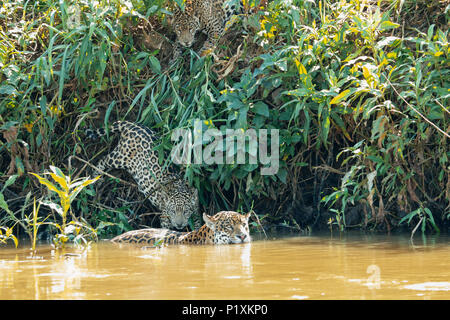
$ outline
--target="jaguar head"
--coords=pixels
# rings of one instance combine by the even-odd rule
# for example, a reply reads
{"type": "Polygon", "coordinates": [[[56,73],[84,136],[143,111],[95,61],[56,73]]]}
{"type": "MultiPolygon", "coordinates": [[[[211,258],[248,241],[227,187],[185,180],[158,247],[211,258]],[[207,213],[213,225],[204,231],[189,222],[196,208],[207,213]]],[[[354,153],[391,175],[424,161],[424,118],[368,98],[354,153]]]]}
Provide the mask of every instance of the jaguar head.
{"type": "Polygon", "coordinates": [[[189,219],[193,213],[197,213],[199,208],[198,199],[198,190],[194,188],[189,186],[184,182],[172,187],[164,192],[163,191],[164,203],[162,207],[162,215],[168,216],[172,225],[173,226],[178,229],[181,229],[187,226],[189,219]]]}
{"type": "Polygon", "coordinates": [[[208,227],[213,231],[214,235],[214,244],[228,244],[243,243],[250,242],[251,240],[249,232],[248,220],[250,216],[250,213],[243,215],[236,212],[230,211],[221,211],[213,216],[209,216],[204,213],[203,218],[207,227],[208,227]]]}
{"type": "Polygon", "coordinates": [[[196,32],[200,29],[200,22],[198,17],[192,16],[185,13],[175,18],[174,26],[174,30],[177,36],[177,39],[182,46],[187,47],[191,47],[194,41],[196,32]]]}

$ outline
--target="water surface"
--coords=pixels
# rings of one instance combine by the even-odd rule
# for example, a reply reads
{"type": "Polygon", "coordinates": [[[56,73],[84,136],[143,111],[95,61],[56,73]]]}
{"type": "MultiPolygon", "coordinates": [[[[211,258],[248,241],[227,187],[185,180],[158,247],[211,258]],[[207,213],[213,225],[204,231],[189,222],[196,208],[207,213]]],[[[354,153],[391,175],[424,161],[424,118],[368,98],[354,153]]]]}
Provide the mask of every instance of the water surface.
{"type": "Polygon", "coordinates": [[[48,245],[40,245],[36,256],[32,257],[28,248],[0,248],[0,299],[450,299],[450,237],[422,238],[418,237],[412,246],[407,236],[326,236],[285,237],[267,240],[256,240],[248,244],[217,246],[178,246],[144,249],[127,245],[120,246],[104,242],[94,244],[86,251],[73,248],[54,250],[48,245]]]}

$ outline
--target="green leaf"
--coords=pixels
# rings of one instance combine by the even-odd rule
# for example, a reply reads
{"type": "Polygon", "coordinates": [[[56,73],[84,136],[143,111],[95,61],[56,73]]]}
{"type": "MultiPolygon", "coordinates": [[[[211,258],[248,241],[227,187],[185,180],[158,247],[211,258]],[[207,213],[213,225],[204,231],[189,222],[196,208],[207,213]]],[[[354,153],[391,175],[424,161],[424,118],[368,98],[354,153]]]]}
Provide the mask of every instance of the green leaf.
{"type": "Polygon", "coordinates": [[[287,174],[287,170],[284,168],[280,168],[277,174],[276,174],[279,179],[285,184],[286,184],[287,174]]]}
{"type": "Polygon", "coordinates": [[[105,114],[104,121],[104,126],[107,127],[108,127],[108,121],[111,113],[113,109],[116,104],[116,102],[114,99],[109,105],[107,110],[105,114]]]}
{"type": "Polygon", "coordinates": [[[269,110],[268,106],[264,102],[260,101],[256,103],[255,103],[252,109],[255,113],[266,117],[269,117],[269,110]]]}
{"type": "Polygon", "coordinates": [[[9,85],[4,85],[0,86],[0,94],[10,95],[12,94],[17,95],[18,93],[16,89],[13,86],[9,85]]]}
{"type": "Polygon", "coordinates": [[[64,52],[63,57],[61,68],[61,69],[59,72],[59,81],[58,100],[58,104],[61,104],[62,96],[63,94],[64,82],[66,70],[66,62],[67,52],[69,48],[68,46],[67,46],[64,52]]]}
{"type": "Polygon", "coordinates": [[[2,189],[2,193],[8,186],[13,185],[16,180],[18,176],[16,173],[15,175],[11,175],[5,183],[2,189]]]}
{"type": "Polygon", "coordinates": [[[150,66],[153,72],[160,74],[161,72],[161,67],[160,63],[156,57],[152,56],[149,57],[150,66]]]}
{"type": "Polygon", "coordinates": [[[13,214],[11,210],[9,208],[7,203],[4,198],[4,196],[1,192],[0,194],[0,208],[4,209],[7,212],[11,215],[13,214]]]}
{"type": "Polygon", "coordinates": [[[430,209],[428,208],[424,208],[425,213],[428,215],[428,218],[432,226],[435,230],[435,231],[439,233],[440,231],[436,224],[432,213],[430,209]]]}
{"type": "Polygon", "coordinates": [[[405,216],[399,221],[399,225],[404,222],[404,221],[408,219],[407,224],[409,225],[410,222],[414,216],[418,215],[421,210],[420,208],[418,209],[417,209],[411,212],[405,216]]]}

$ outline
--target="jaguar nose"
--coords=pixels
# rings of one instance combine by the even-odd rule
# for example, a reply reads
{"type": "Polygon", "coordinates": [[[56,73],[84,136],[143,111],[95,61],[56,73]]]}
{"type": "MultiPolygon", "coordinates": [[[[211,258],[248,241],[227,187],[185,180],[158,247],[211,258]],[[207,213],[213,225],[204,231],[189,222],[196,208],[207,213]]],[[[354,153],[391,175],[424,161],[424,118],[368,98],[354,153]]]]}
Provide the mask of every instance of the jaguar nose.
{"type": "Polygon", "coordinates": [[[174,222],[174,227],[178,229],[182,229],[184,227],[182,223],[179,224],[175,223],[174,222]]]}
{"type": "Polygon", "coordinates": [[[244,242],[246,238],[246,235],[244,234],[239,235],[238,238],[242,241],[240,242],[244,242]]]}

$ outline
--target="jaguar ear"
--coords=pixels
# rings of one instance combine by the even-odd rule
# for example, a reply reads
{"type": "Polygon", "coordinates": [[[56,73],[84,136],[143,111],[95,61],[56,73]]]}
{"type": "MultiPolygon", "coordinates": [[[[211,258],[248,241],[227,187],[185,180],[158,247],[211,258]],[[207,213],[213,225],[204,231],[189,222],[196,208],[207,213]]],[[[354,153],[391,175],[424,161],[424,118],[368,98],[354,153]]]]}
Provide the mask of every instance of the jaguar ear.
{"type": "Polygon", "coordinates": [[[213,218],[213,217],[208,216],[206,213],[203,213],[203,219],[205,222],[206,226],[210,228],[210,229],[214,231],[215,227],[215,222],[213,218]]]}
{"type": "Polygon", "coordinates": [[[253,211],[252,211],[248,212],[248,213],[244,215],[245,219],[248,220],[250,218],[251,214],[253,211]]]}

